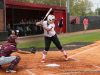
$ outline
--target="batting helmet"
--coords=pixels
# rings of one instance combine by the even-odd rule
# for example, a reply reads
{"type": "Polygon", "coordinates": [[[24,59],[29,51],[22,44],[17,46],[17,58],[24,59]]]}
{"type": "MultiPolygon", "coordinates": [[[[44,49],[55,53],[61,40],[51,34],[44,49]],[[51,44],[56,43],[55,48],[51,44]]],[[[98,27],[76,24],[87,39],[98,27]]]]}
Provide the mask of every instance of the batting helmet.
{"type": "Polygon", "coordinates": [[[10,35],[7,40],[8,40],[9,43],[17,44],[16,43],[15,39],[17,39],[17,36],[15,35],[10,35]]]}
{"type": "Polygon", "coordinates": [[[52,20],[56,20],[54,15],[49,15],[47,18],[48,21],[52,22],[52,20]]]}

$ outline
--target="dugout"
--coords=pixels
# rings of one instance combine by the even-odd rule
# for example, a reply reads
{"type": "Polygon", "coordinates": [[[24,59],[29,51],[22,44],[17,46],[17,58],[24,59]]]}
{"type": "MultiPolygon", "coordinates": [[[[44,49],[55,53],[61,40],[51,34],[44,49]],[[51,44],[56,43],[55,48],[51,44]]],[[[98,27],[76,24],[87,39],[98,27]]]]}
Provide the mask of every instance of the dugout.
{"type": "MultiPolygon", "coordinates": [[[[35,23],[25,24],[27,23],[23,24],[20,24],[21,19],[27,19],[27,20],[31,19],[36,20],[36,19],[41,20],[45,15],[50,8],[51,8],[53,9],[51,13],[49,13],[55,15],[56,19],[55,24],[56,25],[55,29],[56,33],[59,33],[60,32],[60,28],[58,26],[58,22],[61,18],[62,17],[63,17],[64,25],[62,29],[65,34],[66,30],[66,7],[54,6],[49,5],[37,4],[32,3],[20,2],[12,0],[5,0],[6,13],[6,21],[7,22],[10,22],[11,24],[11,28],[14,30],[16,30],[16,27],[19,26],[23,28],[23,30],[24,34],[21,36],[25,36],[25,31],[24,31],[26,26],[29,25],[30,25],[30,27],[32,31],[31,35],[32,33],[32,35],[41,34],[43,33],[43,31],[41,27],[37,27],[36,29],[35,23]],[[35,32],[37,33],[34,33],[35,32]]],[[[5,31],[5,27],[7,26],[3,25],[5,24],[3,23],[2,27],[3,27],[0,31],[5,31]]],[[[4,13],[5,11],[3,11],[3,19],[5,18],[4,15],[5,15],[4,13]]],[[[5,22],[4,19],[3,22],[4,22],[5,22]]],[[[4,1],[3,4],[4,6],[4,1]]]]}

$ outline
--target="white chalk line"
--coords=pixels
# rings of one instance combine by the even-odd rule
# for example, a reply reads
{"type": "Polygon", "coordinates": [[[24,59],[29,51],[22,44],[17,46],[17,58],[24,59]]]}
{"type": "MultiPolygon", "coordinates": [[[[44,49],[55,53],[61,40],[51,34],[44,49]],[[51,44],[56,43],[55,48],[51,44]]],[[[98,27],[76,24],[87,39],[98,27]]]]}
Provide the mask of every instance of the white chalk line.
{"type": "MultiPolygon", "coordinates": [[[[100,47],[100,46],[96,46],[96,47],[83,51],[73,55],[68,57],[68,58],[72,58],[72,57],[80,54],[91,50],[96,48],[100,47]]],[[[27,69],[30,70],[34,70],[32,69],[27,69]]],[[[66,74],[64,73],[59,73],[62,74],[66,74]]],[[[32,75],[35,75],[32,73],[31,71],[32,75]]],[[[96,64],[95,67],[97,67],[96,64]]],[[[55,75],[57,75],[56,73],[55,75]]],[[[30,71],[29,72],[30,74],[30,71]]],[[[68,73],[67,72],[67,74],[68,74],[68,73]]]]}
{"type": "Polygon", "coordinates": [[[31,72],[32,71],[27,70],[26,71],[32,75],[36,75],[31,72]]]}
{"type": "Polygon", "coordinates": [[[78,53],[71,56],[68,57],[70,58],[74,56],[78,55],[91,50],[96,48],[100,47],[100,46],[96,46],[96,47],[91,48],[84,51],[78,53]]]}
{"type": "Polygon", "coordinates": [[[91,65],[100,69],[100,67],[96,65],[91,64],[91,65]]]}

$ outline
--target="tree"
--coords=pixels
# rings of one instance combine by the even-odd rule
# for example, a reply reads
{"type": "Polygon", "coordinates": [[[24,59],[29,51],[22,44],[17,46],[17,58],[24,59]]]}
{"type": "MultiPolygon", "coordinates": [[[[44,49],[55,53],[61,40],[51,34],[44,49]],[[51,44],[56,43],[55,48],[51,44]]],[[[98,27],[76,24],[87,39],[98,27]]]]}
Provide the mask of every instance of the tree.
{"type": "MultiPolygon", "coordinates": [[[[91,8],[93,5],[91,1],[87,0],[69,0],[70,2],[69,6],[70,4],[70,11],[71,15],[79,15],[84,16],[89,15],[93,15],[93,13],[91,9],[91,8]]],[[[19,1],[33,3],[40,4],[51,5],[56,6],[60,6],[60,0],[12,0],[15,1],[19,1]]],[[[62,7],[66,7],[66,1],[68,0],[61,0],[61,5],[62,7]]]]}
{"type": "Polygon", "coordinates": [[[97,9],[95,9],[95,13],[94,11],[95,15],[99,15],[100,15],[100,8],[98,8],[98,14],[97,13],[97,9]]]}
{"type": "MultiPolygon", "coordinates": [[[[70,7],[73,7],[69,9],[71,10],[70,11],[71,15],[79,15],[83,16],[90,15],[88,13],[92,12],[91,9],[91,8],[93,5],[91,1],[85,0],[74,0],[74,1],[73,6],[71,1],[70,7]]],[[[69,0],[72,1],[73,1],[73,0],[69,0]]]]}

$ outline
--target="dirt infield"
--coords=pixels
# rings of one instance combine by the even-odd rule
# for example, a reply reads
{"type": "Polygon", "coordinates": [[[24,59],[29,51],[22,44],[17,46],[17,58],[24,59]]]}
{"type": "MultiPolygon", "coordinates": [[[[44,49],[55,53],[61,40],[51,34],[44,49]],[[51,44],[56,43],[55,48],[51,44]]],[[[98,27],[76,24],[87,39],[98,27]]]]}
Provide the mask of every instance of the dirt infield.
{"type": "Polygon", "coordinates": [[[41,60],[43,52],[42,51],[38,52],[34,55],[35,54],[28,54],[26,55],[22,54],[14,53],[11,55],[19,55],[21,56],[21,60],[20,62],[15,68],[17,71],[17,73],[7,73],[5,72],[6,68],[11,64],[7,65],[4,65],[2,70],[1,68],[0,71],[0,75],[68,75],[66,74],[71,75],[100,75],[100,59],[99,61],[100,55],[100,41],[96,41],[96,42],[90,45],[86,46],[73,50],[66,50],[66,52],[68,56],[69,60],[67,61],[64,60],[64,58],[63,54],[59,51],[48,51],[48,53],[46,57],[45,63],[41,63],[41,60]],[[45,66],[49,64],[53,64],[51,65],[55,64],[59,66],[45,66]]]}

